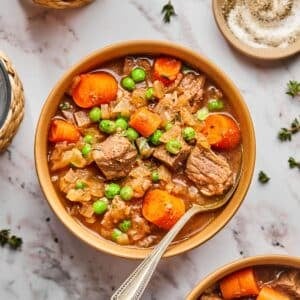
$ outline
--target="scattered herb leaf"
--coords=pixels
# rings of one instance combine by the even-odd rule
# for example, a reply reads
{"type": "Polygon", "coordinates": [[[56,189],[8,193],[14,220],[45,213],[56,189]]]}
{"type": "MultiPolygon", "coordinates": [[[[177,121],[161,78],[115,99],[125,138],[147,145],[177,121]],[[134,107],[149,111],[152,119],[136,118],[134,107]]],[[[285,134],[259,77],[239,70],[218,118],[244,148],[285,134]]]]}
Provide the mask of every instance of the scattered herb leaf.
{"type": "Polygon", "coordinates": [[[286,94],[290,95],[290,96],[294,97],[298,95],[300,95],[300,82],[296,81],[289,81],[287,85],[287,89],[286,94]]]}
{"type": "Polygon", "coordinates": [[[72,108],[72,106],[68,101],[64,101],[59,104],[59,109],[62,110],[68,110],[72,108]]]}
{"type": "Polygon", "coordinates": [[[262,171],[260,171],[258,177],[259,182],[263,184],[267,183],[270,179],[270,177],[268,177],[266,173],[262,171]]]}
{"type": "Polygon", "coordinates": [[[0,231],[0,244],[3,248],[7,243],[10,247],[10,248],[15,250],[21,247],[21,246],[23,242],[21,238],[14,235],[10,235],[10,230],[8,229],[4,229],[0,231]]]}
{"type": "Polygon", "coordinates": [[[278,134],[278,138],[282,141],[291,141],[292,137],[292,135],[300,131],[300,122],[298,118],[295,118],[295,119],[291,124],[289,128],[281,128],[281,129],[278,134]]]}
{"type": "Polygon", "coordinates": [[[161,13],[164,14],[163,19],[164,22],[166,23],[170,23],[171,19],[171,17],[175,16],[177,15],[173,6],[170,0],[168,3],[163,6],[161,13]]]}
{"type": "Polygon", "coordinates": [[[292,157],[289,157],[288,161],[289,165],[290,168],[294,168],[296,167],[300,169],[300,161],[296,161],[296,159],[292,157]]]}

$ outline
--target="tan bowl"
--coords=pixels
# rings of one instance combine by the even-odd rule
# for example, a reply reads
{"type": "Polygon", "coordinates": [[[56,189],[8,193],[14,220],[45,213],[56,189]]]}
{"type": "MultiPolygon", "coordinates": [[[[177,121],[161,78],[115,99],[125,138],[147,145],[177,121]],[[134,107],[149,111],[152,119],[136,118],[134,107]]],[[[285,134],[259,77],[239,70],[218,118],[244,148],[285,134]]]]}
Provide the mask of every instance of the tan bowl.
{"type": "Polygon", "coordinates": [[[227,24],[222,13],[222,8],[225,0],[213,0],[213,11],[216,23],[219,29],[229,44],[239,51],[247,56],[255,59],[270,60],[274,60],[281,59],[300,53],[300,38],[297,42],[286,48],[254,48],[249,46],[241,41],[232,33],[227,24]]]}
{"type": "Polygon", "coordinates": [[[231,263],[222,267],[213,273],[208,276],[203,280],[199,282],[189,295],[187,296],[186,300],[195,300],[203,294],[206,289],[210,287],[218,281],[224,277],[234,272],[244,268],[252,266],[269,265],[287,266],[288,267],[300,268],[300,257],[294,257],[283,255],[267,255],[263,256],[259,256],[251,257],[244,259],[238,260],[231,263]]]}
{"type": "Polygon", "coordinates": [[[134,247],[122,246],[99,237],[95,234],[81,225],[72,217],[66,211],[51,181],[47,161],[47,133],[49,128],[50,120],[54,115],[61,98],[71,83],[73,77],[81,73],[87,72],[102,65],[103,63],[126,55],[143,54],[158,55],[162,54],[174,56],[203,71],[220,86],[232,105],[240,121],[244,150],[244,157],[242,165],[242,177],[235,193],[230,202],[217,218],[204,229],[200,232],[183,241],[170,246],[164,256],[167,257],[179,254],[200,245],[216,234],[233,216],[241,204],[247,192],[252,177],[255,160],[255,136],[252,121],[246,105],[241,95],[238,90],[232,82],[219,68],[202,56],[193,51],[172,43],[159,41],[132,41],[115,44],[104,48],[89,55],[82,60],[65,73],[65,74],[58,82],[48,97],[43,107],[37,127],[35,141],[35,160],[38,177],[45,196],[53,210],[59,218],[75,235],[88,244],[99,250],[118,256],[129,258],[140,259],[144,258],[150,251],[150,249],[143,249],[134,247]]]}

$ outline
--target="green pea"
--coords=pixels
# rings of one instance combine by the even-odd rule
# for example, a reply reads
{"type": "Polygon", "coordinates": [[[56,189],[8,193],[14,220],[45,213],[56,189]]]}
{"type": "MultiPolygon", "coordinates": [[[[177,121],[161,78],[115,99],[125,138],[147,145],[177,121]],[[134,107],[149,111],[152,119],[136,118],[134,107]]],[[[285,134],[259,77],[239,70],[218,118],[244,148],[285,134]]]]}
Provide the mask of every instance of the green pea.
{"type": "Polygon", "coordinates": [[[119,229],[115,228],[114,228],[112,232],[112,233],[111,237],[112,235],[112,240],[116,242],[118,238],[122,235],[122,233],[119,229]]]}
{"type": "Polygon", "coordinates": [[[163,134],[164,133],[160,130],[156,130],[150,137],[150,142],[154,145],[159,145],[161,143],[160,140],[160,139],[163,134]]]}
{"type": "MultiPolygon", "coordinates": [[[[93,209],[95,214],[102,214],[107,211],[108,207],[108,205],[107,201],[100,199],[96,201],[93,204],[93,209]]],[[[105,197],[104,199],[106,199],[105,197]]]]}
{"type": "Polygon", "coordinates": [[[158,171],[153,171],[151,175],[152,181],[155,183],[159,181],[160,180],[158,171]]]}
{"type": "Polygon", "coordinates": [[[154,93],[154,89],[153,87],[149,87],[149,89],[148,87],[145,93],[145,96],[146,100],[153,100],[155,98],[154,93]]]}
{"type": "Polygon", "coordinates": [[[180,151],[182,147],[181,143],[176,139],[173,139],[169,141],[166,144],[166,149],[169,153],[174,154],[178,154],[180,151]]]}
{"type": "Polygon", "coordinates": [[[92,122],[99,122],[101,118],[102,112],[101,114],[101,109],[99,107],[96,107],[92,108],[89,112],[89,117],[92,122]]]}
{"type": "Polygon", "coordinates": [[[131,227],[132,226],[132,222],[129,220],[125,220],[123,221],[119,224],[119,228],[122,232],[126,233],[131,227]]]}
{"type": "Polygon", "coordinates": [[[130,74],[131,78],[135,81],[134,82],[138,83],[144,81],[146,77],[146,73],[144,69],[139,67],[137,67],[133,69],[130,74]]]}
{"type": "Polygon", "coordinates": [[[130,128],[127,129],[125,135],[130,141],[132,141],[136,140],[139,136],[138,132],[137,131],[130,127],[130,128]]]}
{"type": "Polygon", "coordinates": [[[210,99],[207,104],[208,108],[208,110],[212,112],[213,111],[219,111],[223,109],[224,108],[224,104],[221,100],[217,99],[210,99]]]}
{"type": "Polygon", "coordinates": [[[196,134],[194,129],[191,127],[185,127],[183,130],[182,134],[184,139],[187,141],[190,141],[194,139],[196,134]]]}
{"type": "Polygon", "coordinates": [[[128,77],[124,77],[121,81],[121,85],[125,90],[132,91],[135,89],[135,83],[133,79],[127,76],[128,77]]]}
{"type": "Polygon", "coordinates": [[[86,183],[82,181],[80,181],[80,180],[76,182],[75,185],[75,189],[84,189],[86,187],[86,183]]]}
{"type": "Polygon", "coordinates": [[[164,128],[165,128],[166,131],[170,130],[173,126],[174,125],[170,122],[167,122],[164,128]]]}
{"type": "Polygon", "coordinates": [[[90,144],[91,144],[93,140],[93,136],[89,134],[88,134],[84,136],[84,142],[90,144]]]}
{"type": "Polygon", "coordinates": [[[209,113],[209,111],[207,107],[205,107],[201,108],[199,111],[198,109],[197,115],[197,119],[200,121],[204,121],[207,117],[209,113]]]}
{"type": "Polygon", "coordinates": [[[120,193],[120,186],[118,184],[114,183],[111,183],[107,185],[105,189],[105,196],[109,199],[113,199],[114,197],[120,193]]]}
{"type": "Polygon", "coordinates": [[[114,121],[108,120],[102,120],[99,125],[99,127],[102,132],[110,134],[115,132],[116,128],[116,125],[114,121]]]}
{"type": "Polygon", "coordinates": [[[118,118],[115,122],[116,128],[121,128],[122,130],[126,130],[128,126],[128,122],[123,118],[118,118]]]}
{"type": "Polygon", "coordinates": [[[120,193],[121,198],[126,201],[131,200],[131,199],[133,196],[133,191],[132,187],[128,186],[125,186],[121,188],[120,193]]]}
{"type": "Polygon", "coordinates": [[[91,145],[87,143],[86,143],[81,150],[83,156],[86,157],[88,156],[92,149],[91,145]]]}

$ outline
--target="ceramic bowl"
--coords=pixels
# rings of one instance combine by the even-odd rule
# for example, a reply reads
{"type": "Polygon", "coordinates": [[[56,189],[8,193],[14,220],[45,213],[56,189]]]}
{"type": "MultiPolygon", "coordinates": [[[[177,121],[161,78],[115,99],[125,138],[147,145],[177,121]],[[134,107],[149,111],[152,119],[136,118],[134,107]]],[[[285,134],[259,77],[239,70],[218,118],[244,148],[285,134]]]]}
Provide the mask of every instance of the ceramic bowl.
{"type": "Polygon", "coordinates": [[[300,257],[294,257],[283,255],[265,255],[263,256],[257,256],[239,260],[233,262],[220,268],[213,273],[208,276],[203,280],[198,283],[187,297],[186,300],[197,300],[204,292],[206,290],[217,282],[224,277],[234,272],[251,266],[274,265],[292,267],[296,268],[300,268],[300,257]]]}
{"type": "Polygon", "coordinates": [[[296,42],[288,47],[284,48],[257,48],[251,47],[246,44],[238,39],[231,31],[228,26],[222,12],[222,8],[225,0],[213,0],[212,4],[213,6],[213,11],[215,20],[219,29],[229,44],[237,50],[245,55],[254,59],[266,60],[269,61],[274,60],[281,59],[300,53],[300,39],[296,42]]]}
{"type": "Polygon", "coordinates": [[[210,223],[205,229],[182,241],[170,246],[164,257],[174,256],[191,249],[202,244],[216,234],[233,216],[241,204],[246,194],[249,187],[253,172],[255,160],[255,136],[252,121],[246,105],[238,89],[233,83],[220,69],[207,59],[201,55],[191,50],[175,44],[168,42],[144,40],[145,41],[132,41],[115,44],[99,50],[87,56],[65,73],[55,86],[48,97],[42,109],[36,131],[35,144],[35,160],[37,173],[42,189],[47,200],[54,212],[67,228],[71,230],[78,238],[97,249],[117,256],[137,259],[141,259],[148,255],[151,249],[145,249],[120,245],[104,239],[96,235],[81,225],[72,217],[66,211],[51,181],[47,160],[47,134],[51,119],[54,115],[61,98],[70,85],[73,77],[81,73],[87,72],[100,66],[106,62],[127,55],[147,54],[151,55],[170,55],[178,58],[203,71],[221,87],[234,109],[240,122],[244,150],[242,166],[242,176],[237,188],[232,198],[229,203],[213,222],[210,223]]]}

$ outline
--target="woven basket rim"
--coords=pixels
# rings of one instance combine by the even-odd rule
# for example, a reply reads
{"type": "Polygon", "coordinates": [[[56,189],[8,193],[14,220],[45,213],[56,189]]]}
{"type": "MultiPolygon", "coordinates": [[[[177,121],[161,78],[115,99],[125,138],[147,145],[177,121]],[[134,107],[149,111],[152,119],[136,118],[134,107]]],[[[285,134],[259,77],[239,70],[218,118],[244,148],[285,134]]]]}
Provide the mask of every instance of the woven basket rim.
{"type": "Polygon", "coordinates": [[[6,96],[5,103],[6,101],[4,111],[2,118],[0,115],[0,129],[4,124],[5,122],[9,112],[12,99],[11,100],[12,94],[12,89],[8,73],[6,68],[5,67],[3,62],[1,58],[0,61],[0,72],[2,73],[4,81],[4,84],[6,89],[6,93],[5,98],[6,96]]]}

